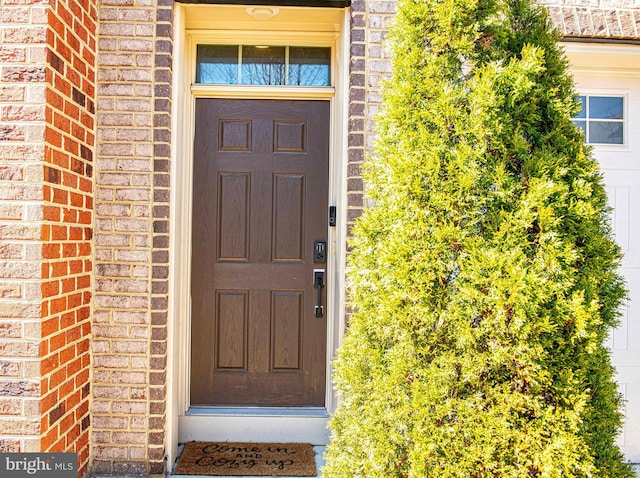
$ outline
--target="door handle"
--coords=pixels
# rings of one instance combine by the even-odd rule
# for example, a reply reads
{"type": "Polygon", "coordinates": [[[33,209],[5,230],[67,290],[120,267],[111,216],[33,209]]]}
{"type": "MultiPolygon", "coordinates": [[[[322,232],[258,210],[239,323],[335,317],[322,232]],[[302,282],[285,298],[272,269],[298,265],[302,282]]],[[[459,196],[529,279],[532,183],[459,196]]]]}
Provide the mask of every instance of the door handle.
{"type": "Polygon", "coordinates": [[[325,271],[322,269],[314,269],[313,274],[313,280],[314,288],[317,288],[318,291],[317,296],[317,304],[315,307],[315,317],[320,318],[324,316],[322,301],[322,290],[325,284],[325,271]]]}

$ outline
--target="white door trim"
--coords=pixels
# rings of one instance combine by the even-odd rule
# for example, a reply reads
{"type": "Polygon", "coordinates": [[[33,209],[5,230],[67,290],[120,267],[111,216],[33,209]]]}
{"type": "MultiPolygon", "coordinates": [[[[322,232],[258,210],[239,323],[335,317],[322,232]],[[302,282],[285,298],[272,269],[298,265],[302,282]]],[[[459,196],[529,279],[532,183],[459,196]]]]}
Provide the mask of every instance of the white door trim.
{"type": "Polygon", "coordinates": [[[170,309],[169,362],[168,379],[169,385],[167,445],[169,464],[176,458],[178,442],[195,439],[226,440],[258,440],[311,441],[318,445],[328,441],[327,421],[337,402],[331,383],[331,361],[341,340],[344,329],[345,290],[344,281],[346,250],[346,134],[348,111],[349,11],[345,9],[313,9],[312,18],[320,31],[309,25],[309,9],[289,7],[279,9],[285,23],[280,24],[277,16],[266,23],[248,17],[241,25],[242,30],[232,30],[234,23],[228,19],[244,15],[245,6],[176,5],[174,52],[173,137],[171,235],[170,309]],[[330,247],[327,264],[327,375],[325,408],[316,410],[310,409],[233,410],[225,409],[189,410],[190,306],[191,201],[195,97],[231,98],[328,99],[331,103],[331,121],[329,203],[338,209],[337,227],[329,228],[328,237],[330,247]],[[256,43],[331,46],[333,50],[332,73],[332,87],[322,88],[252,87],[193,85],[196,44],[201,43],[256,43]],[[202,16],[210,15],[212,30],[204,29],[202,16]],[[297,15],[305,21],[299,21],[300,31],[291,28],[291,22],[297,15]]]}

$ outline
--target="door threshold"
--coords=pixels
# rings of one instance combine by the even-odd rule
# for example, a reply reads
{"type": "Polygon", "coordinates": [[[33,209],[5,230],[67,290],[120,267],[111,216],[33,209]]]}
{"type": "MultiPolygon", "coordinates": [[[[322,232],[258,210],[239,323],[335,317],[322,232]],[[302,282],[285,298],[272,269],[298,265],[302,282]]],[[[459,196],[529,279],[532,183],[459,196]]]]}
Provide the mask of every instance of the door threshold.
{"type": "Polygon", "coordinates": [[[203,407],[196,407],[192,406],[187,410],[186,415],[193,416],[227,416],[250,417],[262,417],[266,416],[273,417],[321,417],[328,418],[329,414],[325,407],[203,407]]]}
{"type": "Polygon", "coordinates": [[[180,443],[191,441],[211,441],[309,443],[313,445],[326,445],[329,441],[329,430],[327,426],[330,416],[325,408],[271,407],[190,407],[184,415],[178,417],[178,439],[180,443]]]}

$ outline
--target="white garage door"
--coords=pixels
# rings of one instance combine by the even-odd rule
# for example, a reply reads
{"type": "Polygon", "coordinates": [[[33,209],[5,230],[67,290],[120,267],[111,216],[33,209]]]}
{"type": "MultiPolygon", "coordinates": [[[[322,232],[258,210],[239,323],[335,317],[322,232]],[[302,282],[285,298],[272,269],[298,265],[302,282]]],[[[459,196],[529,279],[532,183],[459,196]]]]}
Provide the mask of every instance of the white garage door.
{"type": "Polygon", "coordinates": [[[625,397],[625,423],[619,443],[628,460],[640,464],[640,70],[635,70],[622,62],[620,69],[611,63],[602,67],[597,54],[592,55],[591,64],[579,55],[575,58],[570,59],[577,65],[574,71],[577,88],[583,99],[583,116],[577,120],[587,133],[590,143],[594,144],[594,153],[600,164],[603,172],[610,203],[613,207],[612,223],[616,239],[623,251],[622,273],[626,280],[631,296],[623,309],[620,326],[612,332],[609,341],[621,394],[625,397]]]}

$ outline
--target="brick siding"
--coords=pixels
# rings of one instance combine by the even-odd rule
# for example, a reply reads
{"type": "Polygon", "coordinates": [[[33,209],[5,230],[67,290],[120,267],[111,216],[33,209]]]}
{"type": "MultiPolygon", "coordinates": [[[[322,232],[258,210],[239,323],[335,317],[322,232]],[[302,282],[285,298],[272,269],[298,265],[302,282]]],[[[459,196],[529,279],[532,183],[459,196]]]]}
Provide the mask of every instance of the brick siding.
{"type": "Polygon", "coordinates": [[[53,5],[5,0],[0,5],[0,247],[2,283],[0,294],[0,451],[74,451],[79,453],[80,474],[86,472],[89,458],[89,382],[90,370],[89,337],[90,333],[92,210],[93,206],[92,161],[94,121],[95,49],[96,6],[93,2],[59,1],[53,5]]]}
{"type": "Polygon", "coordinates": [[[56,451],[76,451],[79,455],[79,474],[86,472],[89,460],[89,426],[90,356],[93,214],[93,161],[95,117],[95,65],[97,4],[87,0],[66,0],[53,3],[48,16],[47,88],[45,102],[45,137],[43,177],[42,282],[41,392],[42,433],[41,450],[56,451]]]}
{"type": "Polygon", "coordinates": [[[38,451],[40,447],[40,368],[41,302],[42,298],[41,277],[42,252],[41,237],[43,214],[42,162],[44,155],[44,103],[46,88],[46,9],[41,6],[25,5],[3,0],[0,4],[0,264],[1,289],[0,296],[0,452],[38,451]]]}
{"type": "Polygon", "coordinates": [[[605,38],[631,40],[640,40],[640,0],[567,0],[563,1],[553,0],[541,0],[541,4],[546,6],[553,24],[563,36],[582,39],[595,38],[601,39],[605,38]]]}
{"type": "Polygon", "coordinates": [[[96,229],[94,338],[93,343],[94,368],[92,418],[93,424],[92,449],[94,473],[162,473],[165,469],[165,422],[168,287],[170,128],[172,2],[163,0],[103,0],[100,10],[97,105],[98,117],[96,184],[96,229]]]}
{"type": "MultiPolygon", "coordinates": [[[[92,0],[66,0],[39,3],[22,0],[0,0],[0,278],[0,451],[78,451],[82,474],[90,467],[95,474],[158,474],[165,473],[169,264],[172,36],[173,0],[102,0],[99,6],[92,0]]],[[[395,10],[395,0],[352,0],[347,175],[347,217],[350,226],[365,208],[361,168],[375,141],[375,115],[380,103],[380,83],[392,70],[383,42],[395,10]]],[[[637,39],[640,32],[640,0],[545,1],[555,26],[566,36],[637,39]]]]}
{"type": "Polygon", "coordinates": [[[396,10],[396,2],[388,0],[352,0],[351,9],[351,56],[349,76],[349,121],[347,171],[347,224],[352,225],[362,212],[364,205],[364,185],[361,175],[361,168],[366,158],[372,151],[375,141],[376,131],[374,118],[378,110],[381,97],[381,82],[391,74],[389,54],[384,44],[390,23],[396,10]]]}

